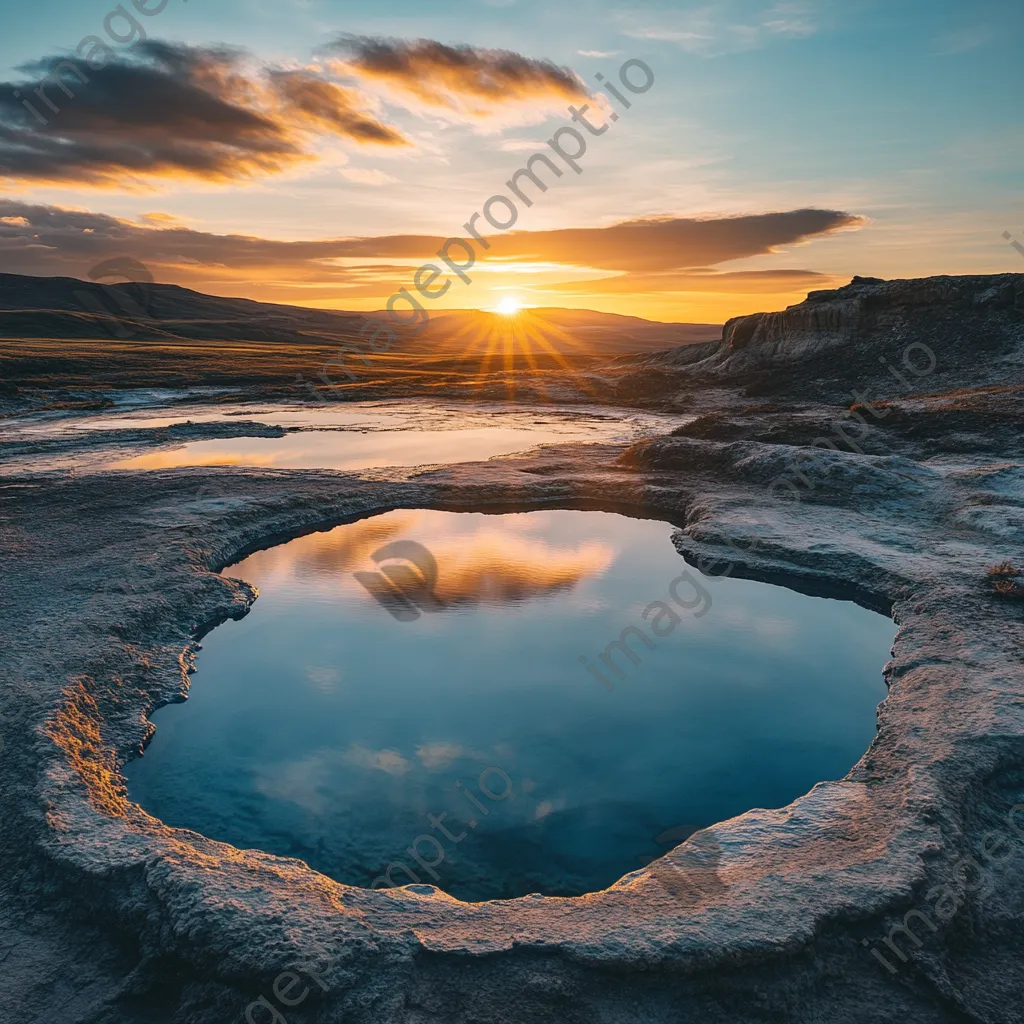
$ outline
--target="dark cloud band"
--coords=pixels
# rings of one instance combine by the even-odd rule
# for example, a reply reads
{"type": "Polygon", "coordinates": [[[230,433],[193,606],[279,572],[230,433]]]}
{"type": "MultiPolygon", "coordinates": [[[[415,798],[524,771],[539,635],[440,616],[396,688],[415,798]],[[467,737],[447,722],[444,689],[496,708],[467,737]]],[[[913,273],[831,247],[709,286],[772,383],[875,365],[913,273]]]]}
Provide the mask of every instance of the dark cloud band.
{"type": "MultiPolygon", "coordinates": [[[[142,225],[95,213],[0,199],[0,271],[29,274],[80,276],[100,260],[128,254],[147,265],[158,280],[204,288],[226,281],[271,277],[280,284],[321,285],[325,293],[352,297],[385,295],[404,282],[409,270],[387,262],[429,259],[448,241],[440,236],[404,235],[289,241],[197,231],[150,214],[142,225]],[[363,265],[338,266],[339,258],[363,260],[363,265]]],[[[604,269],[623,275],[615,278],[614,291],[665,292],[684,290],[759,290],[777,282],[781,291],[820,285],[808,271],[714,272],[716,264],[772,252],[776,248],[863,223],[860,218],[839,211],[799,210],[729,218],[644,220],[597,228],[513,233],[494,237],[485,258],[536,261],[604,269]]],[[[594,289],[594,282],[564,286],[564,290],[594,289]]]]}

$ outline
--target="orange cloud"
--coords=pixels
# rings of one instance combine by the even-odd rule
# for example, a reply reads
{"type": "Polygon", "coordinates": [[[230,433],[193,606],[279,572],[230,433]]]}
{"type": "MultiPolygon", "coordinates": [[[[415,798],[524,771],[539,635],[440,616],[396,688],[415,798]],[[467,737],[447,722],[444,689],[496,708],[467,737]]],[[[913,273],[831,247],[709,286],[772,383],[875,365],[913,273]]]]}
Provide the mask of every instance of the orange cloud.
{"type": "Polygon", "coordinates": [[[700,272],[671,272],[659,274],[624,274],[615,277],[556,283],[546,287],[546,291],[580,295],[605,294],[630,294],[692,292],[709,293],[775,294],[823,289],[833,287],[847,279],[808,270],[789,269],[785,270],[743,271],[726,272],[707,270],[700,272]]]}
{"type": "Polygon", "coordinates": [[[509,107],[549,109],[554,105],[562,109],[567,103],[587,100],[589,94],[575,73],[548,60],[529,58],[513,51],[460,45],[454,46],[427,39],[409,41],[376,37],[345,35],[325,48],[325,52],[343,54],[336,67],[366,82],[378,84],[421,105],[472,119],[493,118],[509,107]]]}
{"type": "Polygon", "coordinates": [[[149,226],[164,227],[183,223],[180,219],[172,215],[159,212],[150,212],[139,215],[138,220],[149,226]]]}
{"type": "Polygon", "coordinates": [[[272,71],[270,77],[273,85],[292,114],[297,114],[308,123],[358,141],[390,145],[409,145],[408,141],[397,130],[382,124],[359,109],[365,102],[365,97],[355,91],[324,80],[307,71],[272,71]]]}
{"type": "Polygon", "coordinates": [[[606,227],[511,233],[492,237],[487,257],[541,260],[620,271],[655,273],[683,269],[693,270],[746,257],[771,254],[778,247],[801,242],[843,229],[863,226],[865,219],[845,212],[810,208],[799,210],[714,218],[654,218],[624,222],[606,227]]]}

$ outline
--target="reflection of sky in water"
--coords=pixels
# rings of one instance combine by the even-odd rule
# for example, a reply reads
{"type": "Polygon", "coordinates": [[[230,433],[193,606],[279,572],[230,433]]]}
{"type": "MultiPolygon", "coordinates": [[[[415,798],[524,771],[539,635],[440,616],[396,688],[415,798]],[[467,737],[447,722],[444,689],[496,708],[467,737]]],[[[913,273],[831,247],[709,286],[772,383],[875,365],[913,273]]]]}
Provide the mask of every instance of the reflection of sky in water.
{"type": "MultiPolygon", "coordinates": [[[[680,825],[703,826],[755,807],[782,807],[821,780],[842,777],[872,741],[876,705],[886,693],[881,673],[895,629],[889,620],[849,603],[806,597],[781,588],[740,580],[705,581],[714,603],[702,618],[677,608],[681,624],[631,665],[610,693],[577,662],[582,653],[592,660],[654,601],[669,601],[669,584],[686,566],[670,543],[671,527],[605,513],[556,511],[500,516],[400,510],[256,553],[227,572],[258,584],[261,595],[247,618],[219,626],[204,642],[189,702],[157,712],[158,732],[145,757],[127,768],[133,797],[165,821],[240,845],[296,857],[343,881],[367,886],[392,861],[403,860],[426,882],[433,881],[405,851],[420,833],[434,834],[445,851],[438,884],[460,898],[476,899],[532,893],[572,894],[604,887],[663,851],[653,838],[680,825]],[[417,540],[436,558],[438,610],[398,622],[352,575],[380,571],[370,554],[398,540],[417,540]],[[514,794],[499,803],[481,794],[477,776],[490,765],[512,777],[514,794]],[[444,814],[452,843],[425,816],[444,814]],[[490,812],[480,814],[467,792],[490,812]]],[[[500,794],[501,777],[493,772],[483,783],[500,794]]],[[[429,862],[434,848],[424,841],[419,850],[429,862]]]]}
{"type": "Polygon", "coordinates": [[[477,461],[522,451],[540,444],[576,440],[603,440],[592,430],[560,431],[480,427],[457,430],[415,430],[363,433],[332,431],[307,431],[289,434],[281,438],[249,437],[198,441],[109,463],[107,469],[153,470],[190,466],[220,466],[231,465],[297,469],[325,469],[350,470],[374,467],[409,466],[477,461]]]}
{"type": "Polygon", "coordinates": [[[329,401],[301,404],[275,403],[227,403],[219,405],[180,403],[165,408],[131,409],[112,414],[104,412],[55,417],[40,424],[40,432],[53,433],[56,429],[99,430],[134,428],[160,428],[184,422],[227,422],[249,419],[291,428],[356,430],[459,429],[475,426],[492,426],[497,422],[510,425],[546,427],[556,430],[619,425],[629,422],[668,429],[693,417],[626,410],[611,407],[542,405],[524,409],[521,404],[496,402],[454,402],[431,399],[388,399],[375,401],[329,401]]]}
{"type": "Polygon", "coordinates": [[[116,412],[54,413],[11,419],[5,425],[11,440],[72,439],[83,444],[81,450],[56,456],[34,455],[18,460],[21,469],[150,470],[192,466],[235,465],[272,468],[353,470],[372,467],[409,466],[475,461],[520,452],[543,443],[625,441],[668,431],[693,417],[582,407],[542,407],[527,410],[507,403],[449,403],[415,399],[301,405],[278,403],[231,403],[218,406],[183,403],[167,408],[130,408],[116,412]],[[183,423],[237,423],[243,419],[288,429],[285,437],[246,437],[167,443],[138,452],[124,446],[89,449],[87,443],[114,429],[156,430],[183,423]]]}

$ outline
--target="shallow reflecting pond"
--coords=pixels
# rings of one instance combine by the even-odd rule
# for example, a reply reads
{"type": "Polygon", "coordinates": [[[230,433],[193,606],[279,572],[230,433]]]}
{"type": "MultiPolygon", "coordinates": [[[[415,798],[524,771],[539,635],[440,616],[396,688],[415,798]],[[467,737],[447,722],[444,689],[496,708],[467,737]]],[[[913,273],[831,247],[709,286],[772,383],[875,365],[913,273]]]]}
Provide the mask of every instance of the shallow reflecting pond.
{"type": "Polygon", "coordinates": [[[306,431],[288,434],[283,437],[245,437],[197,441],[112,462],[105,469],[149,470],[196,466],[242,466],[287,469],[321,469],[350,470],[396,466],[411,466],[478,461],[524,451],[538,445],[572,441],[605,441],[592,429],[577,430],[521,427],[466,427],[462,429],[433,430],[417,429],[368,432],[364,434],[347,431],[306,431]]]}
{"type": "Polygon", "coordinates": [[[471,901],[540,892],[567,896],[602,888],[662,854],[697,829],[756,807],[782,807],[822,780],[845,776],[875,735],[875,707],[886,693],[881,672],[896,630],[892,621],[850,603],[807,597],[779,587],[732,579],[709,580],[687,565],[671,545],[671,526],[599,512],[551,511],[506,515],[399,511],[296,539],[224,570],[259,585],[260,597],[245,620],[225,623],[205,638],[188,702],[158,711],[153,744],[127,771],[132,797],[165,822],[241,846],[292,856],[343,882],[376,887],[421,881],[471,901]]]}
{"type": "Polygon", "coordinates": [[[625,442],[669,431],[692,417],[598,407],[552,405],[528,409],[509,403],[448,402],[420,399],[399,399],[382,401],[335,402],[313,405],[290,403],[227,403],[216,405],[186,402],[167,407],[137,407],[130,405],[115,411],[38,414],[4,421],[8,439],[44,445],[5,461],[0,474],[46,470],[155,470],[197,466],[242,466],[285,469],[357,470],[367,468],[432,465],[482,460],[522,452],[539,445],[572,442],[625,442]],[[180,424],[236,424],[246,420],[285,429],[283,437],[247,436],[172,442],[163,437],[119,442],[115,431],[157,431],[180,424]],[[48,451],[44,444],[55,440],[74,444],[57,455],[48,451]]]}
{"type": "MultiPolygon", "coordinates": [[[[104,468],[144,470],[196,466],[234,465],[288,469],[327,469],[342,470],[466,462],[513,454],[543,444],[583,441],[593,442],[629,440],[672,429],[680,420],[654,414],[550,408],[525,411],[509,405],[446,404],[413,400],[409,401],[352,403],[309,407],[225,408],[216,415],[204,411],[203,420],[227,421],[242,416],[290,429],[284,437],[247,437],[195,441],[109,462],[104,468]]],[[[155,416],[146,420],[137,415],[132,419],[163,426],[155,416]]]]}

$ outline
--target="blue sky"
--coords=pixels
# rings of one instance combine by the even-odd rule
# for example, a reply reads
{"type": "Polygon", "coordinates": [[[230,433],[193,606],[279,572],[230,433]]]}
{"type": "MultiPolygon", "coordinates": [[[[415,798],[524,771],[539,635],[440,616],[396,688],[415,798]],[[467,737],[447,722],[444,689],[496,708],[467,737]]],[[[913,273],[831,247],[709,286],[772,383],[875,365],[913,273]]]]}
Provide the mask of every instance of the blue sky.
{"type": "MultiPolygon", "coordinates": [[[[1001,235],[1007,229],[1024,240],[1024,115],[1024,5],[1009,0],[906,2],[588,3],[574,6],[527,2],[410,3],[240,2],[229,0],[171,0],[159,14],[141,19],[150,38],[201,46],[219,43],[246,49],[259,63],[292,68],[310,65],[326,42],[344,33],[505,49],[573,69],[592,90],[597,70],[613,78],[623,59],[639,57],[655,72],[655,83],[605,135],[590,141],[583,175],[564,177],[519,218],[517,229],[595,228],[647,217],[718,218],[815,207],[858,215],[864,222],[723,265],[729,271],[803,269],[845,280],[855,273],[886,277],[1024,271],[1020,256],[1001,235]]],[[[164,213],[199,231],[285,240],[409,233],[444,236],[459,232],[464,221],[566,117],[564,102],[485,119],[449,118],[435,110],[412,109],[378,93],[373,99],[377,116],[406,135],[412,144],[387,150],[330,141],[314,163],[230,182],[126,177],[122,185],[8,179],[2,196],[18,202],[87,210],[133,221],[146,212],[164,213]]],[[[103,20],[114,5],[90,0],[42,0],[10,9],[0,47],[0,78],[12,83],[26,78],[15,69],[42,56],[71,53],[84,36],[103,33],[103,20]]],[[[565,302],[668,319],[711,319],[800,300],[803,292],[681,291],[602,297],[599,290],[565,302]]],[[[373,295],[354,301],[317,292],[317,305],[374,305],[373,295]]],[[[524,287],[523,300],[558,305],[541,290],[524,287]]]]}

